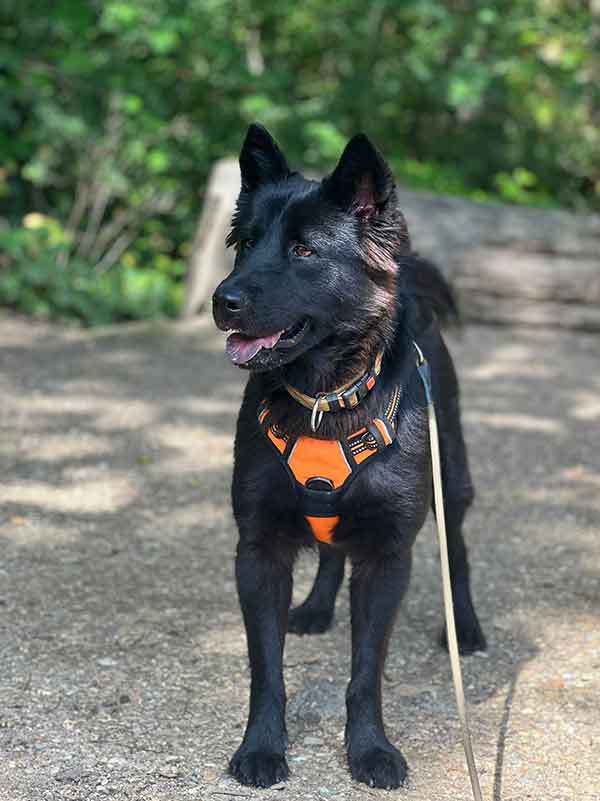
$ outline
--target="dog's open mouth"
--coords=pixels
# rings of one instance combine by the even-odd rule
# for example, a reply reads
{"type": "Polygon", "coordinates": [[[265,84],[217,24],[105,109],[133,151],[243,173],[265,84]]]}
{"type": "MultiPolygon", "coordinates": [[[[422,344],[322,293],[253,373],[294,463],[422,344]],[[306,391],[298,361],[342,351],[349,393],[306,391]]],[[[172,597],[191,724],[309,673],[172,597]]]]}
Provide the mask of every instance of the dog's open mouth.
{"type": "Polygon", "coordinates": [[[246,365],[262,350],[289,349],[298,344],[305,335],[309,326],[308,320],[304,319],[299,321],[290,327],[265,336],[253,337],[239,331],[235,331],[229,334],[226,344],[226,350],[232,362],[237,365],[246,365]]]}

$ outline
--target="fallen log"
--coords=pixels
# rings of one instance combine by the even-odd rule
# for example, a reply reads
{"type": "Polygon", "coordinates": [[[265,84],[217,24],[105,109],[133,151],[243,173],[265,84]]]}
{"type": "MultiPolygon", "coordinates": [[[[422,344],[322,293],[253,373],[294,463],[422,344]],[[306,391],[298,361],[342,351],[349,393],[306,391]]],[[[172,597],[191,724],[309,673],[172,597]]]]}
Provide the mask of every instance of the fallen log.
{"type": "MultiPolygon", "coordinates": [[[[414,248],[437,263],[457,289],[465,317],[486,322],[560,326],[600,331],[600,215],[573,213],[561,210],[545,210],[516,206],[477,203],[460,198],[406,190],[399,187],[400,204],[406,216],[414,248]]],[[[228,159],[216,163],[208,182],[204,206],[189,265],[184,316],[191,316],[208,304],[213,289],[232,267],[232,254],[223,246],[239,189],[239,169],[236,160],[228,159]]]]}

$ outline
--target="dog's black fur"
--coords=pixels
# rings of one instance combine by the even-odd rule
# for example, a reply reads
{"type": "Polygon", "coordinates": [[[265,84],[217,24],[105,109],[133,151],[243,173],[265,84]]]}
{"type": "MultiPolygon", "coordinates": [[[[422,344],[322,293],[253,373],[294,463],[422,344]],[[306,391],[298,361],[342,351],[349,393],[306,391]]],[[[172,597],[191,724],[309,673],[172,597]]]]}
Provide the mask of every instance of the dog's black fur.
{"type": "Polygon", "coordinates": [[[351,563],[352,666],[347,693],[346,748],[352,777],[375,787],[392,788],[401,785],[408,770],[403,756],[385,737],[381,704],[381,677],[393,621],[409,581],[412,545],[430,509],[432,486],[426,411],[412,341],[416,339],[430,363],[440,431],[445,504],[458,639],[463,654],[485,648],[485,641],[472,604],[462,522],[474,496],[460,422],[458,387],[453,364],[441,336],[437,320],[456,313],[451,291],[437,269],[411,251],[407,228],[399,207],[392,175],[383,158],[363,134],[351,139],[333,173],[322,182],[309,181],[290,170],[281,152],[264,127],[250,126],[240,156],[242,187],[228,242],[238,250],[234,270],[216,289],[213,312],[219,328],[240,330],[250,338],[305,325],[299,341],[260,350],[245,366],[252,369],[238,419],[232,494],[239,536],[236,565],[237,586],[246,629],[251,670],[250,712],[244,739],[230,763],[231,773],[244,784],[267,787],[288,777],[286,758],[285,696],[282,661],[286,631],[302,634],[323,632],[330,627],[347,556],[351,563]],[[290,611],[293,563],[300,548],[315,544],[283,465],[259,428],[256,409],[263,398],[271,400],[272,420],[289,433],[310,435],[310,412],[292,399],[282,386],[283,379],[310,395],[332,390],[368,369],[380,347],[385,350],[382,372],[373,391],[355,409],[326,414],[315,437],[341,439],[381,414],[395,384],[402,387],[396,445],[377,456],[356,478],[344,496],[333,546],[319,545],[319,571],[311,594],[301,606],[290,611]]]}

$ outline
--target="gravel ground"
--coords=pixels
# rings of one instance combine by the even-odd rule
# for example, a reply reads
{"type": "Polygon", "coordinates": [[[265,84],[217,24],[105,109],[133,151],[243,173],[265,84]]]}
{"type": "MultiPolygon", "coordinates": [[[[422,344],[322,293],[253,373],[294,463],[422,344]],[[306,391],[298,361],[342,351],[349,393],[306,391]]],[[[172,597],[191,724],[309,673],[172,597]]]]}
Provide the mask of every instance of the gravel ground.
{"type": "MultiPolygon", "coordinates": [[[[343,757],[344,692],[350,656],[347,591],[340,595],[335,629],[319,638],[288,637],[286,652],[291,779],[286,785],[258,792],[235,784],[224,769],[241,736],[247,708],[248,678],[244,635],[233,582],[234,528],[228,502],[232,433],[244,376],[225,363],[222,338],[206,323],[132,327],[92,334],[43,325],[0,315],[0,510],[0,801],[107,799],[145,801],[256,799],[313,800],[397,798],[413,801],[466,801],[470,798],[447,658],[434,642],[443,613],[434,531],[429,523],[419,538],[412,585],[391,643],[384,694],[388,734],[402,748],[411,766],[409,787],[391,795],[352,783],[343,757]]],[[[534,330],[471,327],[449,341],[462,375],[465,423],[479,499],[468,520],[475,598],[490,646],[487,655],[463,660],[477,757],[485,801],[598,801],[600,783],[600,557],[600,339],[589,336],[534,330]]],[[[309,553],[297,565],[295,600],[307,593],[316,563],[309,553]]]]}

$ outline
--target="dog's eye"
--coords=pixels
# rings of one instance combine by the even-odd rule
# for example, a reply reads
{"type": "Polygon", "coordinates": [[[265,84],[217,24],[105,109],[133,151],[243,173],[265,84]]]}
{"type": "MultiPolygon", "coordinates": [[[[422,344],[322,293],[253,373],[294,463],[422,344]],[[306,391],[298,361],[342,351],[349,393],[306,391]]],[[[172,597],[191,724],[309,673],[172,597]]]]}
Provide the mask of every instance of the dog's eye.
{"type": "Polygon", "coordinates": [[[247,250],[251,249],[254,245],[255,243],[253,239],[242,239],[240,242],[240,246],[242,250],[247,250]]]}
{"type": "Polygon", "coordinates": [[[309,248],[301,244],[296,244],[292,250],[295,256],[302,258],[308,257],[312,255],[313,251],[309,248]]]}

